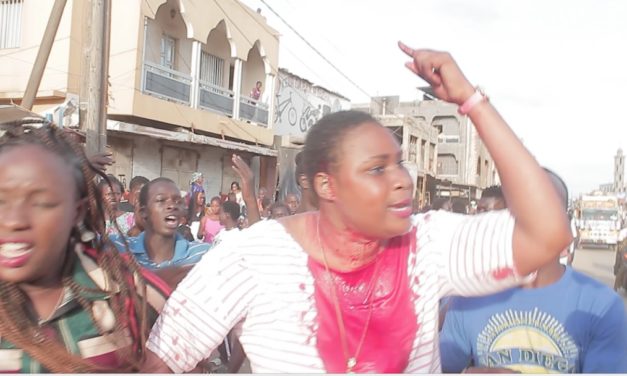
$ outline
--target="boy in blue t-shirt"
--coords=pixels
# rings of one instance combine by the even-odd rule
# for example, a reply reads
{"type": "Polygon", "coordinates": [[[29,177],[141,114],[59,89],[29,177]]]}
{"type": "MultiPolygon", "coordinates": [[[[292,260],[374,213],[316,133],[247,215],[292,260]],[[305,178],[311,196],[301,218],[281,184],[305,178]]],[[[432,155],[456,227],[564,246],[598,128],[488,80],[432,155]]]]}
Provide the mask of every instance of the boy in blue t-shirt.
{"type": "MultiPolygon", "coordinates": [[[[627,373],[627,318],[622,300],[614,291],[598,282],[568,267],[563,266],[556,259],[538,270],[535,280],[527,285],[489,296],[473,298],[452,298],[449,307],[440,336],[440,347],[443,372],[461,372],[469,366],[483,368],[501,368],[528,373],[627,373]]],[[[555,186],[567,203],[568,194],[566,186],[558,176],[548,171],[555,186]]]]}

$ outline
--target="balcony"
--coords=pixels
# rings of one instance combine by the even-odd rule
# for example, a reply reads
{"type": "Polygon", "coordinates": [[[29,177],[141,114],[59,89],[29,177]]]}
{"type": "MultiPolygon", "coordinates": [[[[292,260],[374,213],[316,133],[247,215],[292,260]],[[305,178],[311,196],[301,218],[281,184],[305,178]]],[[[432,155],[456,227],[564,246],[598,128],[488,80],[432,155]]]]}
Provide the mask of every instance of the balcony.
{"type": "Polygon", "coordinates": [[[191,90],[192,80],[191,76],[145,60],[144,65],[144,70],[143,91],[161,98],[185,104],[190,105],[191,90]]]}
{"type": "Polygon", "coordinates": [[[199,107],[203,109],[220,113],[232,117],[234,108],[234,92],[216,85],[204,81],[200,81],[199,86],[199,107]]]}
{"type": "Polygon", "coordinates": [[[245,96],[240,96],[240,111],[239,116],[240,118],[257,124],[263,126],[267,127],[268,123],[268,105],[249,97],[245,96]]]}
{"type": "MultiPolygon", "coordinates": [[[[274,65],[268,60],[268,56],[259,39],[251,42],[249,37],[234,37],[225,20],[214,16],[209,26],[203,17],[196,19],[196,27],[189,29],[190,25],[194,25],[195,17],[180,10],[181,1],[176,0],[161,1],[153,17],[147,16],[144,26],[144,35],[141,91],[145,94],[180,104],[201,111],[207,111],[267,128],[270,120],[268,105],[245,96],[248,89],[255,86],[257,81],[261,81],[269,92],[273,91],[274,82],[267,67],[274,65]]],[[[215,11],[210,2],[200,2],[197,8],[203,8],[206,12],[215,11]]],[[[236,6],[234,13],[241,13],[241,22],[250,22],[250,16],[247,11],[242,14],[236,6]]],[[[258,29],[261,34],[268,33],[263,29],[258,29]]],[[[271,43],[276,43],[273,37],[271,43]]]]}

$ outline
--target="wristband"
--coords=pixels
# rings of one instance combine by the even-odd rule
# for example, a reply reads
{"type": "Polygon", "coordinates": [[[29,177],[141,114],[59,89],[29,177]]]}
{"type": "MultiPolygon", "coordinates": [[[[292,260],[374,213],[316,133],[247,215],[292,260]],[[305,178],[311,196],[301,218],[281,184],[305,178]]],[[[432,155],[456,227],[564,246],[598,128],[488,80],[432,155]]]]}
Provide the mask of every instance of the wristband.
{"type": "Polygon", "coordinates": [[[469,97],[458,109],[458,113],[462,115],[467,115],[476,105],[484,100],[488,101],[489,100],[485,93],[483,89],[478,86],[477,85],[475,93],[469,97]]]}

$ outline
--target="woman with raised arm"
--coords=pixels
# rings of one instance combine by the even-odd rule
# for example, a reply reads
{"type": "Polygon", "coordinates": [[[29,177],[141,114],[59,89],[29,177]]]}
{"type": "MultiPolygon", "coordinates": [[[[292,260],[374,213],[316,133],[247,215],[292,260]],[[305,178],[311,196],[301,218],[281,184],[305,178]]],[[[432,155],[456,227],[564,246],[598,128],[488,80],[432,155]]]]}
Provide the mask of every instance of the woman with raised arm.
{"type": "Polygon", "coordinates": [[[449,295],[483,295],[525,282],[536,269],[559,254],[572,238],[559,198],[547,176],[485,97],[471,85],[448,53],[412,49],[400,43],[401,49],[413,59],[407,67],[431,84],[438,98],[460,105],[460,111],[470,117],[494,159],[511,209],[471,216],[441,211],[412,215],[412,181],[401,160],[401,149],[394,136],[368,114],[348,110],[325,116],[309,131],[303,152],[304,168],[320,210],[258,223],[234,238],[223,241],[204,257],[173,293],[149,338],[148,360],[144,371],[189,371],[214,349],[230,329],[234,327],[249,358],[253,372],[294,373],[331,372],[364,372],[387,373],[440,372],[437,325],[439,298],[449,295]]]}

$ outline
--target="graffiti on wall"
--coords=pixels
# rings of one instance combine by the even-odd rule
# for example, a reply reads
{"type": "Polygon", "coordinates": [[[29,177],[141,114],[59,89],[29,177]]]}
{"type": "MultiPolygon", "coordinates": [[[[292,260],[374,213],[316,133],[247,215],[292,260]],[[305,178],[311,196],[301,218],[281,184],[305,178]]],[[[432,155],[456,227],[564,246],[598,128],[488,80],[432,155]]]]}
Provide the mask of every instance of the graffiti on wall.
{"type": "Polygon", "coordinates": [[[277,93],[274,124],[276,135],[303,135],[321,118],[328,113],[341,110],[342,106],[339,99],[328,96],[325,98],[312,94],[296,88],[290,85],[286,78],[279,79],[279,87],[277,93]]]}

